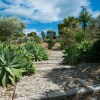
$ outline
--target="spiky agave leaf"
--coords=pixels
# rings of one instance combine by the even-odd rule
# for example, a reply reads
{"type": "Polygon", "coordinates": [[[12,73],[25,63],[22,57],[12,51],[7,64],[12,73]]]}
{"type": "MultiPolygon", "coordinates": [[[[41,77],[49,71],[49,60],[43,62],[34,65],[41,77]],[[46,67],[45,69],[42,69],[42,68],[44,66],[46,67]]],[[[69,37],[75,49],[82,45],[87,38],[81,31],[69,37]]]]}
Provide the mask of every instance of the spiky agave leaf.
{"type": "Polygon", "coordinates": [[[16,50],[13,48],[6,45],[5,47],[5,44],[2,50],[1,48],[2,51],[0,53],[0,79],[2,83],[2,86],[5,87],[6,87],[6,86],[9,81],[14,85],[15,84],[15,80],[17,79],[21,79],[22,77],[22,73],[26,71],[24,67],[25,63],[24,60],[23,60],[21,55],[16,53],[16,50]]]}

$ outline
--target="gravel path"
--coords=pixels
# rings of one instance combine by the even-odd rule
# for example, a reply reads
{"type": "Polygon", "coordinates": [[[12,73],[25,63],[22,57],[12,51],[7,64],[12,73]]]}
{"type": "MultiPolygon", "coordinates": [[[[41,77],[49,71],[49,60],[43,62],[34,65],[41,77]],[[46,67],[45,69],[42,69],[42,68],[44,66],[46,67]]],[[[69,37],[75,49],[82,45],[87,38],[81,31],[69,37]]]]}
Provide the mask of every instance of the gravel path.
{"type": "Polygon", "coordinates": [[[21,81],[17,83],[17,86],[15,94],[16,94],[16,97],[24,96],[35,95],[45,93],[56,90],[58,91],[63,90],[67,91],[69,89],[80,87],[82,87],[95,84],[99,83],[93,80],[94,79],[89,78],[78,71],[76,70],[78,69],[52,69],[54,70],[38,71],[35,75],[28,77],[30,76],[25,76],[21,81]],[[74,74],[73,72],[74,70],[74,74]]]}
{"type": "Polygon", "coordinates": [[[17,85],[15,93],[15,98],[26,96],[28,97],[28,96],[40,94],[48,93],[52,91],[58,91],[63,90],[67,92],[67,90],[74,88],[83,87],[84,87],[95,84],[99,84],[99,82],[94,79],[87,77],[87,75],[86,75],[76,68],[77,67],[71,66],[67,66],[59,64],[60,62],[61,64],[63,54],[62,53],[61,51],[53,51],[50,54],[50,58],[48,59],[50,60],[37,62],[35,63],[37,67],[37,71],[34,75],[30,76],[24,76],[22,80],[19,80],[21,81],[17,83],[17,85]]]}
{"type": "Polygon", "coordinates": [[[84,73],[88,75],[90,77],[95,79],[100,82],[100,63],[82,63],[77,66],[79,70],[80,70],[84,73]]]}
{"type": "MultiPolygon", "coordinates": [[[[66,92],[70,89],[82,87],[85,87],[96,84],[100,84],[100,81],[92,77],[90,77],[86,74],[83,72],[87,72],[88,73],[85,67],[83,67],[87,65],[81,64],[83,65],[73,66],[63,65],[61,64],[62,58],[63,55],[61,51],[53,51],[49,52],[50,56],[49,60],[45,61],[36,62],[35,65],[37,66],[37,70],[35,74],[30,76],[25,76],[18,82],[16,86],[15,93],[14,92],[14,88],[13,90],[12,88],[11,95],[13,92],[14,94],[14,100],[38,100],[36,99],[25,99],[27,98],[22,99],[21,97],[27,97],[40,94],[43,94],[55,91],[60,91],[62,94],[62,90],[64,90],[64,92],[66,92]]],[[[12,100],[7,98],[5,99],[1,99],[5,97],[2,96],[5,96],[6,90],[5,90],[0,87],[0,91],[3,91],[1,92],[0,93],[0,100],[12,100]]],[[[91,100],[93,99],[83,99],[86,100],[91,100]]],[[[79,100],[84,100],[82,99],[81,99],[79,100]]],[[[92,100],[96,100],[97,99],[95,99],[92,100]]],[[[91,70],[90,72],[92,73],[91,70]]],[[[95,72],[97,72],[96,70],[95,72]]],[[[76,98],[75,100],[77,100],[76,98]]]]}

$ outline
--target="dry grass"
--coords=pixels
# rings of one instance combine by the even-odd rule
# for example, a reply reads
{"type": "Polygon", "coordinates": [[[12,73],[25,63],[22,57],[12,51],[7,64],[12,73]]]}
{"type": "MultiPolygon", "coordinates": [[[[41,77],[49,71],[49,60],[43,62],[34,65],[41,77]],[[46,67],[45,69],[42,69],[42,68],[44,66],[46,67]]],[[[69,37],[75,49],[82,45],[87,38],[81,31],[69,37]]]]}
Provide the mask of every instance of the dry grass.
{"type": "Polygon", "coordinates": [[[43,48],[48,49],[48,44],[45,42],[43,42],[40,44],[43,48]]]}

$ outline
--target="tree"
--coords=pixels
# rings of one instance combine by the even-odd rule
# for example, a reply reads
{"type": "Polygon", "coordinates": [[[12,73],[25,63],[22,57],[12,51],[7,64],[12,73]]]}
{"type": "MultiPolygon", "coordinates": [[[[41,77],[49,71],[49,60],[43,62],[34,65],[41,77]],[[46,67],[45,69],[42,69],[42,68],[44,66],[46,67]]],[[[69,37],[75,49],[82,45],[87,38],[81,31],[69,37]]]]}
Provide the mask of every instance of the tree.
{"type": "Polygon", "coordinates": [[[56,39],[56,32],[52,30],[48,30],[47,33],[47,38],[51,38],[56,39]]]}
{"type": "Polygon", "coordinates": [[[37,33],[35,32],[31,32],[26,35],[29,37],[37,37],[37,33]]]}
{"type": "Polygon", "coordinates": [[[52,34],[53,39],[56,39],[56,32],[54,30],[52,34]]]}
{"type": "Polygon", "coordinates": [[[1,17],[0,20],[0,40],[5,41],[6,41],[10,39],[16,34],[22,33],[22,32],[25,27],[24,23],[22,21],[15,17],[1,17]]]}
{"type": "Polygon", "coordinates": [[[15,34],[15,38],[22,37],[26,36],[27,35],[22,32],[18,34],[15,34]]]}
{"type": "Polygon", "coordinates": [[[41,34],[43,41],[47,40],[46,39],[46,35],[44,31],[42,31],[41,34]]]}
{"type": "Polygon", "coordinates": [[[77,32],[73,31],[75,30],[69,29],[66,27],[61,30],[62,34],[60,37],[61,50],[62,49],[64,49],[68,47],[76,44],[75,33],[77,32]]]}
{"type": "Polygon", "coordinates": [[[47,33],[47,38],[51,38],[52,36],[53,31],[52,30],[48,30],[47,33]]]}
{"type": "Polygon", "coordinates": [[[79,22],[77,18],[74,18],[74,16],[69,16],[69,17],[64,19],[62,23],[58,24],[58,28],[60,36],[62,33],[62,31],[61,30],[66,27],[66,28],[71,29],[71,28],[74,29],[78,29],[79,25],[79,22]]]}
{"type": "Polygon", "coordinates": [[[88,12],[84,6],[82,6],[82,10],[79,16],[79,21],[81,25],[85,35],[86,31],[86,30],[88,26],[88,25],[90,22],[92,18],[91,19],[91,14],[88,12]]]}
{"type": "Polygon", "coordinates": [[[63,20],[66,27],[71,28],[77,28],[79,24],[78,20],[76,20],[78,19],[73,17],[75,16],[69,16],[66,20],[66,18],[63,20]]]}
{"type": "Polygon", "coordinates": [[[36,32],[32,32],[27,34],[28,37],[32,37],[36,43],[41,43],[41,39],[39,37],[36,32]]]}
{"type": "Polygon", "coordinates": [[[73,16],[69,16],[69,17],[64,19],[62,23],[58,24],[58,30],[60,35],[60,39],[61,49],[64,49],[70,45],[70,46],[76,43],[75,38],[75,33],[77,29],[78,31],[79,25],[79,20],[73,16]]]}
{"type": "Polygon", "coordinates": [[[52,30],[48,30],[47,33],[47,37],[48,49],[52,49],[56,42],[56,32],[52,30]]]}

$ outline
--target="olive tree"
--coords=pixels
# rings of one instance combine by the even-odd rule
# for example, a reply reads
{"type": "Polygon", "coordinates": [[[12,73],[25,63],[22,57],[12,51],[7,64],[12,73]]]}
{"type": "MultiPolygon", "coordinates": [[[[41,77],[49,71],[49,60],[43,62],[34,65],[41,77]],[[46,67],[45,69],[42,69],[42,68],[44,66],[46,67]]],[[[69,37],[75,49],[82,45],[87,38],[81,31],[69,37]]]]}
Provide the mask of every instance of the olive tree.
{"type": "Polygon", "coordinates": [[[15,17],[1,17],[0,20],[0,40],[2,41],[6,41],[10,39],[12,39],[10,38],[16,35],[14,34],[17,34],[22,33],[22,32],[25,27],[24,23],[22,21],[15,17]]]}

